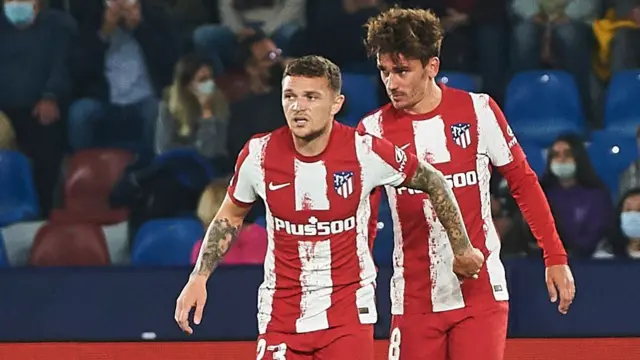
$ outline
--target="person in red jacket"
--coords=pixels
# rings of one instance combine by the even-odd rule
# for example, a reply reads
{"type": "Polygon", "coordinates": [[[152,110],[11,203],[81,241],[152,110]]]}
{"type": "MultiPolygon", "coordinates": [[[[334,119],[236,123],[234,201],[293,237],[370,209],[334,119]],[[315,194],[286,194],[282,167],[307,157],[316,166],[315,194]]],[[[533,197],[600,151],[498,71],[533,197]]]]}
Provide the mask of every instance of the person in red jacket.
{"type": "Polygon", "coordinates": [[[547,285],[551,301],[560,300],[558,309],[563,315],[567,312],[575,294],[574,281],[545,196],[500,108],[489,95],[471,93],[436,84],[435,79],[440,67],[439,55],[443,32],[438,18],[430,11],[393,8],[368,21],[366,44],[369,53],[376,58],[381,78],[391,102],[364,118],[358,126],[372,135],[388,139],[401,149],[417,155],[418,159],[428,162],[442,172],[456,195],[472,244],[483,252],[486,262],[476,279],[460,280],[453,271],[456,261],[442,226],[435,215],[427,194],[406,188],[386,188],[394,225],[394,274],[391,281],[392,321],[388,359],[417,360],[502,360],[504,355],[508,316],[508,292],[504,268],[499,257],[501,243],[492,220],[489,184],[493,167],[502,174],[544,253],[547,285]]]}

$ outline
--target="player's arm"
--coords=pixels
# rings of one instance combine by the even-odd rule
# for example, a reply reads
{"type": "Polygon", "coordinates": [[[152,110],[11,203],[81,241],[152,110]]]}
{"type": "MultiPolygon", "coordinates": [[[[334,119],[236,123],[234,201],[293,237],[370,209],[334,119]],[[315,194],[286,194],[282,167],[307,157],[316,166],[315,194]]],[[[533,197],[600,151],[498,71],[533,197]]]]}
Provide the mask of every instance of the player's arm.
{"type": "Polygon", "coordinates": [[[208,278],[222,260],[233,244],[242,226],[244,220],[252,205],[257,199],[254,183],[260,168],[254,158],[257,150],[252,150],[252,142],[255,146],[257,140],[251,139],[244,147],[238,156],[234,175],[229,185],[226,197],[218,212],[207,229],[192,276],[199,275],[208,278]]]}
{"type": "MultiPolygon", "coordinates": [[[[469,239],[457,201],[453,192],[447,182],[442,173],[434,167],[426,162],[419,161],[414,175],[403,185],[410,188],[423,191],[429,195],[429,199],[439,219],[446,231],[454,254],[458,255],[462,255],[471,250],[472,245],[469,239]]],[[[407,156],[413,156],[411,153],[407,156]]]]}
{"type": "Polygon", "coordinates": [[[537,176],[527,162],[523,151],[508,124],[502,111],[492,98],[486,96],[480,101],[487,101],[486,107],[480,104],[478,118],[480,136],[484,137],[484,141],[487,145],[487,154],[491,162],[504,177],[512,194],[543,253],[546,267],[546,283],[550,298],[553,303],[560,297],[558,309],[561,313],[566,313],[575,295],[575,284],[571,271],[568,266],[567,255],[557,231],[553,217],[546,197],[539,183],[537,176]]]}
{"type": "Polygon", "coordinates": [[[427,193],[438,218],[447,232],[451,246],[456,258],[454,265],[454,271],[461,276],[471,276],[475,277],[484,262],[484,258],[481,252],[473,247],[468,237],[461,213],[454,195],[442,173],[429,164],[419,161],[415,155],[403,151],[386,140],[366,135],[366,139],[371,145],[372,159],[368,162],[381,181],[375,185],[387,185],[397,187],[404,186],[427,193]]]}
{"type": "Polygon", "coordinates": [[[486,153],[492,164],[504,177],[513,196],[539,245],[543,249],[545,263],[547,266],[567,264],[567,255],[558,235],[553,217],[546,197],[539,183],[537,176],[528,163],[521,147],[509,126],[503,113],[494,100],[486,96],[479,101],[487,101],[489,106],[479,106],[478,123],[480,136],[484,138],[484,142],[487,146],[486,153]]]}
{"type": "Polygon", "coordinates": [[[217,214],[210,224],[206,232],[194,270],[192,275],[201,275],[208,278],[222,260],[233,244],[248,212],[251,206],[241,206],[237,205],[227,196],[217,214]]]}

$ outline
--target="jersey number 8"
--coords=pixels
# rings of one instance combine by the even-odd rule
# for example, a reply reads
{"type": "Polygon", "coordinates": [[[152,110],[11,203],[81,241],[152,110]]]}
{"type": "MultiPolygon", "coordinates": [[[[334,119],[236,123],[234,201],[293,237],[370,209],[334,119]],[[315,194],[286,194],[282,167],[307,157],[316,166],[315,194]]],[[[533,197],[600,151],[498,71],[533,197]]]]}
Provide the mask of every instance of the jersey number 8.
{"type": "Polygon", "coordinates": [[[388,360],[399,360],[400,358],[401,333],[399,328],[394,328],[390,335],[390,341],[388,353],[388,360]]]}
{"type": "Polygon", "coordinates": [[[265,355],[266,351],[269,351],[273,353],[272,360],[286,360],[286,354],[287,346],[284,342],[278,345],[271,346],[267,346],[266,339],[259,339],[257,346],[257,355],[256,360],[263,360],[265,355]]]}

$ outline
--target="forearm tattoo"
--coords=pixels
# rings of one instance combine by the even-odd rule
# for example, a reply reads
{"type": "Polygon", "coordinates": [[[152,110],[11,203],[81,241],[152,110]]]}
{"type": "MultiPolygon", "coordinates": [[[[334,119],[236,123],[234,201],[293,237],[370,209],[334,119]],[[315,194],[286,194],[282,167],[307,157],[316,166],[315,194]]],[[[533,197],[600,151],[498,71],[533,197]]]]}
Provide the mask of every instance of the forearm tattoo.
{"type": "Polygon", "coordinates": [[[435,211],[438,218],[446,230],[454,254],[459,255],[471,248],[471,244],[464,224],[462,216],[453,192],[444,177],[439,171],[429,164],[421,162],[417,170],[407,187],[423,191],[429,195],[429,199],[435,211]]]}
{"type": "Polygon", "coordinates": [[[228,251],[235,240],[241,226],[234,226],[227,218],[213,219],[210,225],[205,236],[196,265],[192,274],[209,276],[214,270],[228,251]]]}

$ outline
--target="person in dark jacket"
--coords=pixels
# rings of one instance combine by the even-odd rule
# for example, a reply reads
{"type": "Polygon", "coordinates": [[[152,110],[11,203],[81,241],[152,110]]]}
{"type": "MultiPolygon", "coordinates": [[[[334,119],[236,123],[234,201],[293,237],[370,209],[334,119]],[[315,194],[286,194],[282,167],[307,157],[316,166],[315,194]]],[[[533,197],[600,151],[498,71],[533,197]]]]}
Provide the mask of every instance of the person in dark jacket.
{"type": "Polygon", "coordinates": [[[73,103],[69,111],[69,143],[74,150],[104,146],[120,146],[117,141],[125,138],[143,145],[135,150],[152,151],[155,122],[157,118],[159,99],[162,89],[171,83],[172,71],[182,49],[179,32],[173,24],[169,15],[161,7],[153,5],[146,0],[110,0],[100,3],[93,13],[87,16],[71,55],[71,72],[82,98],[73,103]],[[132,136],[132,132],[142,136],[132,136]]]}
{"type": "MultiPolygon", "coordinates": [[[[53,195],[62,158],[66,148],[65,116],[71,93],[71,85],[67,65],[68,45],[76,29],[75,21],[67,14],[56,10],[42,9],[39,0],[3,0],[0,17],[0,110],[10,122],[10,128],[14,128],[18,149],[26,154],[32,161],[35,182],[40,202],[41,214],[44,218],[53,205],[53,195]]],[[[9,134],[3,133],[2,138],[9,134]]]]}

